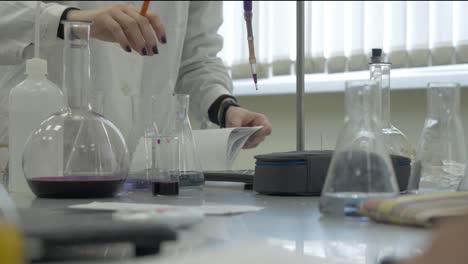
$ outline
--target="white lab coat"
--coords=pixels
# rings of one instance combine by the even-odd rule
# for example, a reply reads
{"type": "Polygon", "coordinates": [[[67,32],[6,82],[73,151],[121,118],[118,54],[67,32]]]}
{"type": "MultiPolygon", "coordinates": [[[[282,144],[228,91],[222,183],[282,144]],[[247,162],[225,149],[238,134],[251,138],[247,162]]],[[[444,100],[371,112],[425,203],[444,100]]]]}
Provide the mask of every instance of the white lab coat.
{"type": "MultiPolygon", "coordinates": [[[[148,9],[158,14],[166,29],[167,44],[158,44],[159,55],[144,58],[135,52],[127,53],[118,44],[95,40],[91,40],[91,70],[92,74],[91,103],[99,92],[103,99],[103,114],[119,128],[126,139],[131,151],[136,148],[136,141],[142,130],[143,119],[148,118],[148,104],[142,104],[138,98],[148,98],[152,95],[160,96],[174,92],[190,94],[190,107],[193,115],[201,120],[207,120],[207,112],[212,103],[222,94],[231,94],[232,83],[222,62],[216,55],[222,47],[222,38],[216,32],[222,21],[222,2],[218,1],[203,2],[195,1],[152,1],[148,9]],[[137,107],[136,118],[132,118],[131,99],[133,94],[137,107]],[[138,133],[131,130],[139,126],[138,133]]],[[[9,91],[25,77],[25,59],[31,57],[33,50],[35,1],[0,1],[0,143],[6,144],[8,140],[8,114],[7,109],[9,91]]],[[[111,5],[111,1],[66,1],[62,3],[58,2],[43,4],[41,16],[41,57],[48,59],[49,79],[62,87],[62,58],[63,40],[56,37],[60,16],[65,8],[71,6],[83,9],[93,9],[111,5]]],[[[143,1],[126,1],[140,7],[143,1]]]]}

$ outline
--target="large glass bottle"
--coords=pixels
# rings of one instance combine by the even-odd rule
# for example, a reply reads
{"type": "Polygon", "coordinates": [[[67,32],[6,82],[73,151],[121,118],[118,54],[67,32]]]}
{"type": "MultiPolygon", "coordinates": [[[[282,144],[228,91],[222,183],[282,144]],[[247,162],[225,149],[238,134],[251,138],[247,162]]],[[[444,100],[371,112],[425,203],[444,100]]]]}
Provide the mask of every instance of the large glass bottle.
{"type": "Polygon", "coordinates": [[[322,214],[338,216],[359,216],[358,207],[362,201],[369,198],[390,197],[398,195],[399,191],[395,175],[390,158],[383,141],[380,120],[381,103],[380,96],[380,91],[375,81],[355,81],[346,83],[345,100],[345,112],[344,126],[339,136],[322,192],[319,208],[322,214]]]}
{"type": "Polygon", "coordinates": [[[467,154],[466,155],[464,132],[460,116],[460,89],[458,83],[429,83],[427,95],[427,112],[424,126],[419,141],[415,161],[412,167],[412,171],[408,187],[409,192],[418,193],[454,191],[458,188],[465,171],[467,154]]]}
{"type": "Polygon", "coordinates": [[[113,123],[92,110],[88,100],[88,89],[90,89],[90,59],[89,38],[90,22],[69,21],[64,23],[65,47],[64,45],[63,70],[64,76],[63,87],[65,96],[68,100],[68,107],[46,119],[29,137],[23,153],[23,166],[25,175],[29,185],[34,193],[39,197],[56,198],[79,198],[109,197],[114,195],[127,176],[129,169],[129,153],[122,134],[113,123]],[[57,160],[64,161],[56,166],[39,166],[36,164],[55,164],[57,160]]]}
{"type": "Polygon", "coordinates": [[[390,76],[391,64],[383,53],[381,49],[372,49],[371,63],[369,63],[370,79],[376,81],[381,90],[382,104],[381,120],[382,128],[382,134],[385,145],[390,155],[396,155],[412,159],[414,159],[415,151],[404,134],[391,123],[390,112],[390,76]]]}

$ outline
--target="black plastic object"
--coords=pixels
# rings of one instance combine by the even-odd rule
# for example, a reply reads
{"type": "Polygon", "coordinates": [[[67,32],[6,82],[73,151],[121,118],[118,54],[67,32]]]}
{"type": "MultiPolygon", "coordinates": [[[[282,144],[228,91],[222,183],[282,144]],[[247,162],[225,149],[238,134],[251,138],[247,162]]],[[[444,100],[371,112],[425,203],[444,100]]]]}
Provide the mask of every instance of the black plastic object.
{"type": "MultiPolygon", "coordinates": [[[[333,152],[329,150],[311,151],[296,152],[298,151],[273,153],[255,156],[256,162],[253,190],[261,194],[278,195],[301,195],[320,196],[325,180],[333,152]]],[[[405,191],[407,186],[411,168],[411,159],[404,157],[395,155],[391,155],[392,164],[400,187],[400,191],[405,191]]]]}
{"type": "Polygon", "coordinates": [[[179,182],[175,181],[173,182],[153,182],[152,185],[152,192],[154,196],[161,195],[178,195],[179,193],[179,182]]]}
{"type": "Polygon", "coordinates": [[[140,256],[159,253],[161,242],[176,240],[176,234],[174,230],[165,225],[148,223],[139,223],[113,220],[111,212],[100,212],[78,211],[63,209],[23,209],[19,211],[23,222],[22,227],[27,240],[37,242],[41,245],[40,250],[36,249],[26,248],[30,251],[41,251],[33,255],[34,261],[62,261],[71,259],[90,258],[89,252],[84,252],[81,257],[80,252],[74,250],[68,250],[88,246],[98,246],[126,243],[133,244],[135,255],[140,256]],[[73,255],[57,254],[58,251],[67,252],[73,252],[73,255]]]}
{"type": "Polygon", "coordinates": [[[246,190],[253,190],[253,181],[255,170],[249,169],[245,169],[243,170],[234,170],[212,171],[204,171],[204,176],[206,181],[210,181],[231,182],[238,182],[245,183],[244,188],[246,190]]]}

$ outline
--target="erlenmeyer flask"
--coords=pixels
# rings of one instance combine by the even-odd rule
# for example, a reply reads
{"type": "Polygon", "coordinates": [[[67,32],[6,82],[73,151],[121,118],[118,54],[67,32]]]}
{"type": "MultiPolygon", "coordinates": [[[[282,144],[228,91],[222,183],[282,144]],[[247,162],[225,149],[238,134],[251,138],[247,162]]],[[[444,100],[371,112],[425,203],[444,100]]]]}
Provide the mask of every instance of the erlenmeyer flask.
{"type": "Polygon", "coordinates": [[[189,95],[181,94],[177,94],[173,95],[164,95],[158,98],[158,109],[161,109],[160,114],[164,114],[164,119],[160,121],[161,125],[157,124],[161,136],[175,136],[178,138],[180,154],[179,160],[180,184],[180,188],[202,186],[204,183],[204,176],[201,168],[201,164],[196,152],[196,147],[193,136],[188,113],[189,109],[189,95]]]}
{"type": "Polygon", "coordinates": [[[13,202],[10,198],[7,192],[2,184],[0,184],[0,263],[4,263],[19,264],[26,263],[25,254],[25,248],[23,236],[20,229],[20,224],[18,215],[15,207],[13,202]]]}
{"type": "Polygon", "coordinates": [[[458,83],[429,83],[427,95],[428,105],[427,113],[424,125],[419,141],[415,161],[412,167],[412,171],[408,187],[408,191],[414,193],[422,192],[455,191],[459,185],[465,170],[467,154],[466,156],[464,133],[460,117],[460,89],[458,83]]]}
{"type": "Polygon", "coordinates": [[[132,133],[132,137],[137,137],[138,141],[137,146],[132,158],[133,158],[132,164],[130,168],[130,173],[125,184],[125,189],[129,191],[136,190],[148,191],[151,189],[152,179],[154,178],[157,171],[156,138],[160,134],[156,125],[155,117],[157,114],[156,107],[157,100],[155,96],[149,96],[143,95],[138,97],[138,111],[133,109],[135,118],[132,133]]]}
{"type": "Polygon", "coordinates": [[[115,125],[105,118],[92,110],[88,100],[88,90],[90,86],[90,60],[89,38],[90,22],[66,21],[64,29],[65,42],[64,51],[64,78],[63,87],[69,106],[45,120],[29,137],[23,153],[23,168],[29,185],[34,193],[39,197],[55,198],[66,197],[112,197],[120,187],[127,176],[129,168],[129,156],[127,147],[122,135],[115,125]],[[53,166],[48,164],[58,164],[53,166]]]}
{"type": "Polygon", "coordinates": [[[380,91],[375,81],[354,81],[346,83],[345,100],[346,110],[343,128],[338,139],[323,189],[319,207],[322,214],[340,216],[360,216],[357,212],[360,202],[365,199],[379,197],[390,197],[398,195],[399,191],[390,157],[384,145],[381,134],[380,115],[380,91]]]}
{"type": "Polygon", "coordinates": [[[404,134],[391,123],[390,112],[390,76],[391,64],[383,53],[381,49],[372,49],[372,53],[371,62],[369,63],[370,79],[376,81],[381,91],[382,103],[381,120],[383,141],[390,155],[396,155],[408,158],[412,160],[414,159],[415,151],[404,134]]]}

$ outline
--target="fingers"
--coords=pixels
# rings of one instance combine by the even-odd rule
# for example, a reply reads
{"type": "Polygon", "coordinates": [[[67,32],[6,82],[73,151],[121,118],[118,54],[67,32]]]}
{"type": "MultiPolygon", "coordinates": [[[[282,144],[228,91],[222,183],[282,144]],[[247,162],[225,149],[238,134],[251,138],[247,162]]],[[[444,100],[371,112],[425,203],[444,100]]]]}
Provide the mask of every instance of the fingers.
{"type": "Polygon", "coordinates": [[[248,125],[251,126],[263,126],[263,128],[258,131],[251,136],[244,146],[245,149],[258,147],[257,146],[263,141],[264,141],[267,136],[271,134],[272,130],[271,124],[269,122],[265,115],[257,113],[251,113],[256,116],[254,118],[248,125]]]}
{"type": "Polygon", "coordinates": [[[257,126],[263,126],[260,130],[253,134],[243,146],[244,149],[252,148],[256,147],[260,143],[272,132],[272,128],[266,116],[262,114],[253,112],[240,107],[229,107],[226,113],[226,122],[227,127],[239,127],[246,126],[250,127],[257,126]]]}
{"type": "Polygon", "coordinates": [[[145,47],[148,55],[158,54],[157,43],[155,33],[150,23],[148,18],[144,16],[141,16],[139,13],[132,9],[128,9],[123,12],[132,18],[138,23],[139,29],[144,40],[145,47]]]}
{"type": "Polygon", "coordinates": [[[130,42],[127,38],[123,30],[118,22],[114,20],[111,16],[107,16],[105,20],[105,22],[107,26],[111,31],[116,41],[120,44],[122,48],[128,52],[130,52],[130,42]]]}
{"type": "Polygon", "coordinates": [[[157,46],[157,38],[162,44],[166,42],[165,32],[159,17],[154,13],[148,12],[146,17],[141,15],[140,14],[136,7],[124,4],[118,4],[109,9],[108,14],[110,14],[110,19],[106,19],[106,25],[117,43],[118,41],[125,50],[129,46],[134,50],[144,56],[148,55],[150,56],[159,53],[157,46]],[[119,26],[119,27],[114,23],[115,21],[119,26]]]}
{"type": "Polygon", "coordinates": [[[120,25],[122,27],[125,34],[130,43],[131,48],[138,52],[142,55],[147,55],[146,46],[144,38],[140,30],[138,23],[132,18],[120,10],[112,10],[112,16],[120,25]]]}
{"type": "Polygon", "coordinates": [[[166,34],[165,29],[163,25],[160,20],[159,16],[158,16],[154,13],[149,12],[146,17],[147,17],[152,27],[156,33],[158,39],[161,43],[166,44],[167,42],[166,34]]]}

